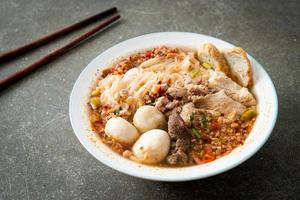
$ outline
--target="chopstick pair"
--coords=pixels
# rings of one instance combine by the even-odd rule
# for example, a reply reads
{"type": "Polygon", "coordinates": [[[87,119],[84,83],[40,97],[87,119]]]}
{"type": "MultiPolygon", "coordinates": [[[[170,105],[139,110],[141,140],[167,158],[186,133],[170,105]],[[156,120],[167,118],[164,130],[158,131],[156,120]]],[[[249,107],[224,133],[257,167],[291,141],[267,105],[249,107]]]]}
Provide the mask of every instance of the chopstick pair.
{"type": "Polygon", "coordinates": [[[4,62],[28,52],[58,38],[71,32],[79,29],[90,24],[98,20],[105,19],[93,28],[85,33],[73,39],[69,42],[61,47],[48,54],[36,61],[28,65],[24,68],[16,72],[1,80],[0,81],[0,91],[1,91],[9,86],[27,75],[37,69],[62,55],[80,43],[96,33],[114,22],[120,18],[116,6],[105,11],[89,17],[83,20],[61,29],[57,31],[47,35],[30,43],[0,54],[0,64],[4,62]]]}

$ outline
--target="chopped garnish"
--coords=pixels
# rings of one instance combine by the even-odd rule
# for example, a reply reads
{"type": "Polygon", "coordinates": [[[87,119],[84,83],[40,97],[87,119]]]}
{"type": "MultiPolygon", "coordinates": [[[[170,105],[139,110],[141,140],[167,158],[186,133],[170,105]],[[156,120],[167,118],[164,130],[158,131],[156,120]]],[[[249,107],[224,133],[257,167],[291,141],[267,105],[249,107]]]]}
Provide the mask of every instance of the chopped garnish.
{"type": "Polygon", "coordinates": [[[200,74],[200,70],[195,68],[195,70],[194,68],[191,72],[192,77],[196,77],[200,74]]]}
{"type": "Polygon", "coordinates": [[[106,68],[108,69],[104,69],[102,72],[102,77],[105,78],[108,74],[112,73],[113,69],[111,68],[106,68]]]}
{"type": "Polygon", "coordinates": [[[210,124],[209,128],[213,130],[218,130],[220,127],[219,122],[218,124],[217,120],[213,120],[210,124]]]}
{"type": "Polygon", "coordinates": [[[92,91],[91,94],[92,97],[97,96],[101,95],[100,94],[100,90],[98,89],[96,89],[92,91]]]}
{"type": "Polygon", "coordinates": [[[211,69],[213,67],[211,65],[205,62],[204,63],[203,61],[202,66],[207,69],[211,69]]]}
{"type": "Polygon", "coordinates": [[[123,65],[119,63],[120,64],[116,64],[113,70],[115,71],[119,71],[117,70],[123,67],[123,65]]]}
{"type": "Polygon", "coordinates": [[[192,128],[191,130],[193,135],[198,139],[202,138],[201,137],[201,133],[195,128],[192,128]]]}
{"type": "Polygon", "coordinates": [[[101,121],[100,116],[99,116],[95,114],[91,114],[90,119],[91,123],[95,123],[96,122],[101,121]]]}
{"type": "Polygon", "coordinates": [[[204,151],[202,151],[201,150],[200,155],[195,152],[192,152],[192,157],[194,160],[196,164],[202,164],[210,162],[216,159],[216,157],[213,153],[212,150],[207,151],[207,150],[204,149],[204,151]]]}
{"type": "Polygon", "coordinates": [[[119,107],[118,109],[113,112],[115,113],[113,114],[118,115],[122,109],[122,107],[119,107]]]}
{"type": "Polygon", "coordinates": [[[207,128],[207,123],[208,121],[205,115],[203,114],[201,114],[200,122],[200,126],[203,128],[207,128]]]}
{"type": "Polygon", "coordinates": [[[202,157],[202,158],[204,162],[205,163],[210,162],[216,159],[215,154],[214,156],[213,151],[211,147],[207,145],[205,145],[204,148],[204,153],[202,157]]]}
{"type": "Polygon", "coordinates": [[[195,112],[194,114],[193,112],[190,116],[190,121],[192,122],[194,119],[195,112]]]}
{"type": "Polygon", "coordinates": [[[90,104],[91,106],[94,110],[100,107],[101,105],[100,98],[98,97],[92,97],[90,100],[90,104]]]}
{"type": "Polygon", "coordinates": [[[145,58],[149,59],[150,58],[152,57],[152,51],[149,51],[145,53],[145,58]]]}
{"type": "Polygon", "coordinates": [[[255,107],[249,107],[251,108],[247,108],[241,116],[241,120],[246,121],[251,120],[255,115],[256,117],[256,112],[255,107]]]}
{"type": "Polygon", "coordinates": [[[155,102],[151,102],[150,104],[149,102],[149,105],[154,106],[156,105],[155,102]]]}

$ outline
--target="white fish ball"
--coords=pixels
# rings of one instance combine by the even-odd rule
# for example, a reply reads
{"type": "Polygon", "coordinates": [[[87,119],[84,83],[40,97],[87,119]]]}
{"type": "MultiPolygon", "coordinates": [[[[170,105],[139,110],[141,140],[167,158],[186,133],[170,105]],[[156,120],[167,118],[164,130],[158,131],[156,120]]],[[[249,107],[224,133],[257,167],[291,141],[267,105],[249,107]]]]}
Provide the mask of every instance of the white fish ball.
{"type": "Polygon", "coordinates": [[[131,123],[124,119],[120,117],[113,117],[107,121],[105,128],[105,133],[109,135],[120,143],[129,145],[134,143],[138,138],[140,134],[139,133],[138,131],[131,123]]]}
{"type": "Polygon", "coordinates": [[[166,121],[165,117],[158,109],[153,106],[145,105],[146,106],[141,106],[136,112],[133,118],[133,123],[138,130],[143,133],[152,129],[158,129],[156,128],[163,129],[166,127],[166,121]]]}
{"type": "Polygon", "coordinates": [[[141,136],[136,142],[133,146],[132,151],[134,155],[134,160],[143,163],[150,164],[154,164],[159,162],[163,160],[168,154],[170,147],[170,138],[167,132],[163,130],[157,129],[153,129],[141,135],[141,136]]]}

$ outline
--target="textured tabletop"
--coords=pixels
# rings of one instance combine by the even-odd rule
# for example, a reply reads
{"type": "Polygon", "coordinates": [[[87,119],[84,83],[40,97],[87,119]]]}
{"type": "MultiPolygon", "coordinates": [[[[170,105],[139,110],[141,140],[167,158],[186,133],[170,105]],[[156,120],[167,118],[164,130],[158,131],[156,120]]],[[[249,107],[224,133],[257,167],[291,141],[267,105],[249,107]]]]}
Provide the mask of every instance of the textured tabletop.
{"type": "MultiPolygon", "coordinates": [[[[55,0],[51,1],[25,0],[16,0],[10,1],[0,0],[0,52],[12,48],[88,16],[113,6],[119,7],[122,17],[122,21],[85,42],[63,56],[27,77],[0,94],[0,199],[123,199],[300,199],[300,194],[300,116],[300,25],[300,1],[204,1],[160,1],[156,0],[144,1],[137,0],[123,1],[79,1],[55,0]],[[272,136],[258,153],[241,165],[225,173],[201,180],[178,183],[154,182],[131,177],[110,169],[98,161],[87,152],[77,139],[71,127],[68,115],[69,96],[73,85],[80,73],[91,60],[106,49],[126,39],[148,33],[163,31],[185,31],[211,35],[242,47],[263,65],[275,84],[279,99],[279,115],[272,136]]],[[[0,79],[68,41],[82,30],[61,39],[25,56],[0,66],[0,79]]]]}

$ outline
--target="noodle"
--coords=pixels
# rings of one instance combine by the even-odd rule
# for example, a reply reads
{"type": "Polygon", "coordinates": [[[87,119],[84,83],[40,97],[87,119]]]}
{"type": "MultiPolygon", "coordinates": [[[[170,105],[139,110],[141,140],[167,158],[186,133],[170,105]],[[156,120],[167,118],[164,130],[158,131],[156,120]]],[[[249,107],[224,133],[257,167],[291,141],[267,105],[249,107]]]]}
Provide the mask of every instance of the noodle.
{"type": "Polygon", "coordinates": [[[113,109],[119,109],[124,102],[129,106],[129,111],[133,114],[138,106],[143,105],[143,100],[145,95],[151,91],[155,84],[162,83],[168,83],[173,84],[177,81],[183,81],[182,75],[190,72],[191,69],[197,67],[199,68],[199,61],[196,60],[193,55],[180,52],[180,56],[171,58],[163,57],[158,57],[152,58],[143,62],[137,67],[138,71],[132,72],[130,70],[123,75],[110,75],[102,79],[99,83],[99,88],[101,92],[101,96],[100,97],[102,104],[106,105],[113,109]],[[128,91],[128,97],[122,100],[119,95],[122,89],[128,91]]]}

